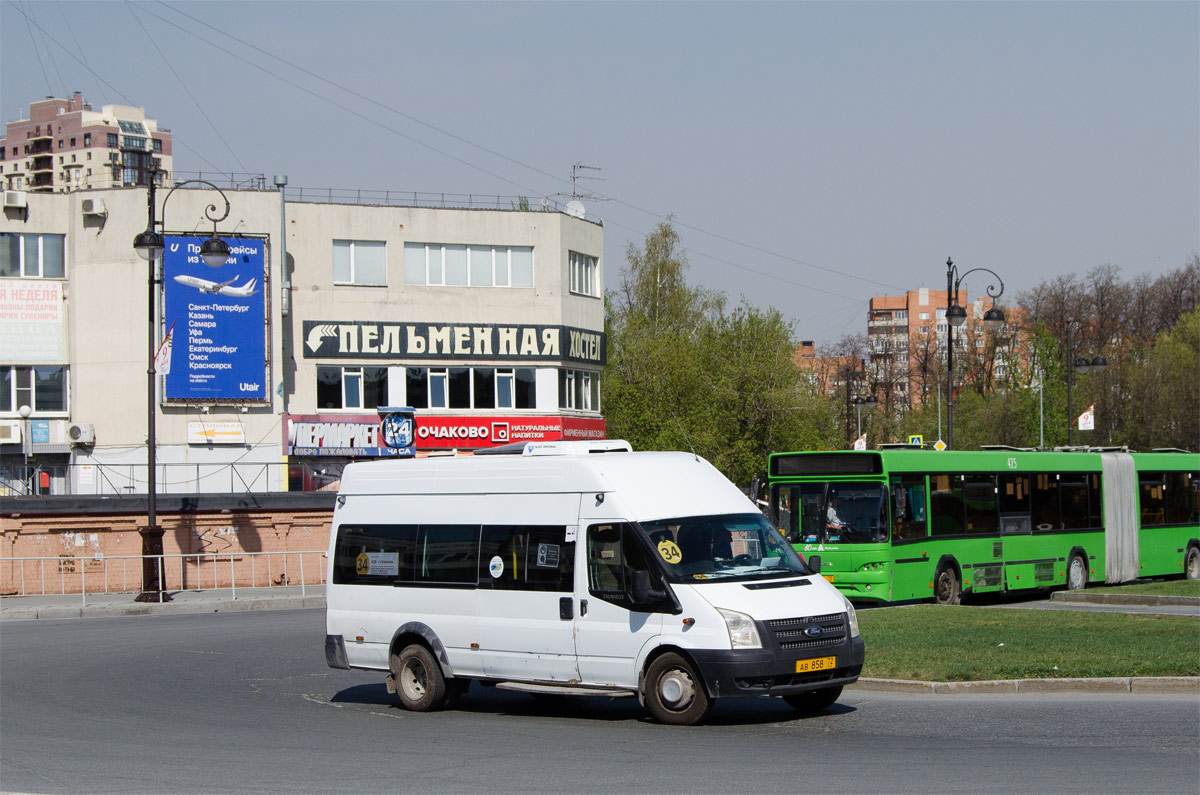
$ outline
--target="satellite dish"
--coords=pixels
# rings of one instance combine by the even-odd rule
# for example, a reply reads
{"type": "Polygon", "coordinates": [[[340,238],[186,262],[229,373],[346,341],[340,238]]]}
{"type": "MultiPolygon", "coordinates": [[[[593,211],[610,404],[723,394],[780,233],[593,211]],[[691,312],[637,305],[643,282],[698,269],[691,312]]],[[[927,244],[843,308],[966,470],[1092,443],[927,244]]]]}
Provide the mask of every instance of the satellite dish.
{"type": "Polygon", "coordinates": [[[579,200],[571,200],[566,204],[565,211],[568,215],[579,218],[585,218],[586,213],[584,205],[579,200]]]}

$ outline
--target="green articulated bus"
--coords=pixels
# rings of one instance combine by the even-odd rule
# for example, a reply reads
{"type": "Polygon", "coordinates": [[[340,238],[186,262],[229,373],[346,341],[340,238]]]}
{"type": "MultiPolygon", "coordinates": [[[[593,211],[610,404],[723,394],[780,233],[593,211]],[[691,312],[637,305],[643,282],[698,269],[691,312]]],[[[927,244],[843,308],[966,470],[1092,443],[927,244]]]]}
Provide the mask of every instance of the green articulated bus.
{"type": "Polygon", "coordinates": [[[1121,583],[1144,577],[1178,575],[1200,579],[1200,455],[1185,452],[1033,451],[1012,448],[940,452],[909,448],[872,451],[791,452],[769,456],[769,517],[804,557],[820,556],[821,573],[851,600],[882,603],[933,598],[939,604],[957,604],[963,593],[977,594],[1059,586],[1079,590],[1094,582],[1121,583]]]}

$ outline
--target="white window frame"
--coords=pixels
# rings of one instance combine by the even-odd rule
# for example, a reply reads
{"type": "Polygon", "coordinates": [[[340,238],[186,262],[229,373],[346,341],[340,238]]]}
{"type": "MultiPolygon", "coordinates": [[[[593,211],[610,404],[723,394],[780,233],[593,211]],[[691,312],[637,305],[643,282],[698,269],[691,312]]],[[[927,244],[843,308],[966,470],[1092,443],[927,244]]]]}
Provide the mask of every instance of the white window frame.
{"type": "Polygon", "coordinates": [[[569,291],[574,294],[584,295],[592,297],[599,297],[599,285],[598,258],[593,256],[569,250],[569,291]]]}
{"type": "Polygon", "coordinates": [[[335,253],[338,249],[340,244],[347,244],[350,274],[348,280],[339,280],[336,271],[333,275],[333,284],[341,286],[387,286],[387,246],[385,241],[359,240],[337,238],[332,241],[332,248],[335,253]],[[383,250],[383,270],[382,281],[361,281],[357,272],[356,261],[356,246],[368,244],[373,248],[378,247],[383,250]]]}
{"type": "Polygon", "coordinates": [[[18,416],[18,410],[23,405],[29,405],[34,415],[45,417],[64,417],[70,414],[70,367],[65,364],[36,364],[34,365],[1,365],[0,370],[9,370],[9,408],[0,411],[4,416],[18,416]],[[36,371],[39,368],[58,368],[62,370],[63,382],[62,409],[47,409],[38,407],[37,400],[36,371]],[[18,382],[18,371],[26,371],[28,375],[28,386],[22,389],[18,382]],[[28,399],[22,399],[21,394],[28,392],[28,399]]]}
{"type": "Polygon", "coordinates": [[[66,244],[65,235],[60,235],[49,233],[37,233],[7,232],[6,235],[18,237],[18,258],[16,274],[2,278],[36,279],[66,279],[66,244]],[[45,276],[45,256],[44,243],[46,236],[52,236],[62,239],[62,274],[57,276],[45,276]],[[32,237],[37,239],[37,252],[36,273],[27,273],[26,240],[32,237]]]}

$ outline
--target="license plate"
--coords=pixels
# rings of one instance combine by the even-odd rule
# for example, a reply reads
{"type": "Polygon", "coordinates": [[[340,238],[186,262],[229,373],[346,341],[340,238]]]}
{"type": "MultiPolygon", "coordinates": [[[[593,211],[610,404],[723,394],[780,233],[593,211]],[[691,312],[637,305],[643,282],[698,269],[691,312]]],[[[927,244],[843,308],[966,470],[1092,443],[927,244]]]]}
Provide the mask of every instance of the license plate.
{"type": "Polygon", "coordinates": [[[796,673],[806,673],[836,668],[836,657],[830,656],[831,657],[814,658],[796,661],[796,673]]]}
{"type": "Polygon", "coordinates": [[[828,582],[832,583],[836,580],[834,575],[826,574],[827,575],[822,575],[828,582]]]}

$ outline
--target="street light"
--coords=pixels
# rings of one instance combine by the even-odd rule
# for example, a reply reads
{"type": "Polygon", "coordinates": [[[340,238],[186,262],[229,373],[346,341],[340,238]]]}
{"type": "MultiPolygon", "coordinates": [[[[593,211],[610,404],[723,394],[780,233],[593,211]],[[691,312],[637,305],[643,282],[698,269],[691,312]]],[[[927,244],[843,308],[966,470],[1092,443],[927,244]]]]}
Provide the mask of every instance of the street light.
{"type": "Polygon", "coordinates": [[[32,414],[32,409],[28,404],[24,404],[19,407],[18,412],[23,421],[22,436],[22,448],[24,460],[22,475],[22,481],[25,487],[25,492],[27,496],[32,494],[33,490],[29,485],[28,457],[30,448],[29,427],[29,419],[32,414]]]}
{"type": "Polygon", "coordinates": [[[163,552],[163,529],[157,524],[156,507],[156,446],[155,365],[157,332],[155,307],[158,261],[164,251],[165,207],[172,194],[180,187],[191,184],[203,184],[218,192],[225,204],[224,213],[218,217],[216,204],[209,204],[205,210],[205,217],[213,223],[213,235],[201,245],[200,257],[208,267],[218,267],[226,262],[230,254],[229,246],[217,236],[217,223],[229,216],[230,204],[224,193],[212,183],[202,180],[190,180],[177,183],[163,200],[163,221],[156,221],[156,197],[157,169],[151,169],[148,187],[148,224],[146,230],[135,236],[133,246],[138,255],[150,263],[148,279],[148,316],[147,423],[148,427],[147,444],[148,475],[147,512],[147,526],[139,532],[142,537],[142,590],[135,599],[140,602],[160,602],[171,601],[171,597],[163,591],[159,566],[163,552]]]}
{"type": "Polygon", "coordinates": [[[1072,372],[1084,375],[1091,373],[1102,373],[1107,367],[1107,360],[1097,354],[1092,360],[1082,357],[1072,360],[1071,328],[1074,322],[1068,319],[1066,330],[1066,360],[1069,365],[1066,372],[1067,390],[1068,448],[1073,445],[1073,429],[1076,419],[1073,412],[1072,397],[1072,384],[1074,380],[1072,372]]]}
{"type": "Polygon", "coordinates": [[[976,271],[984,271],[991,274],[999,284],[999,289],[994,285],[987,286],[987,295],[993,299],[993,305],[984,315],[983,321],[986,328],[993,332],[998,331],[1005,322],[1005,314],[995,306],[995,301],[1003,294],[1004,286],[998,274],[987,268],[980,267],[969,270],[960,275],[950,257],[946,261],[947,271],[947,302],[946,319],[948,324],[947,341],[947,449],[953,449],[953,398],[954,394],[953,373],[954,329],[965,324],[967,317],[966,309],[958,304],[957,295],[960,285],[966,276],[976,271]]]}
{"type": "Polygon", "coordinates": [[[856,434],[856,438],[861,437],[861,414],[863,405],[872,406],[878,403],[878,399],[873,395],[865,397],[861,396],[855,396],[851,401],[856,407],[857,413],[856,434]]]}

